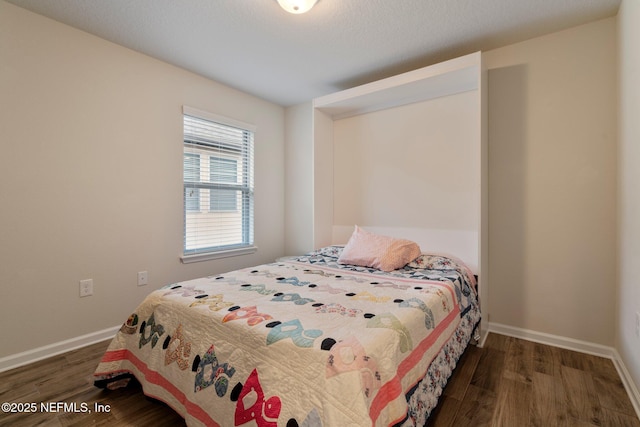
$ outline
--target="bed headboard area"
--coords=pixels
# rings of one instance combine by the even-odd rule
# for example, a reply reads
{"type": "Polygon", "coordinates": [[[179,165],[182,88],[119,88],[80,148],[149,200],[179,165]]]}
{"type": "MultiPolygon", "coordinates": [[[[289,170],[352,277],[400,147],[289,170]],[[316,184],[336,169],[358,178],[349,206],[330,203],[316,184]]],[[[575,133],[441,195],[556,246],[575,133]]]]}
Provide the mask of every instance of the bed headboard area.
{"type": "Polygon", "coordinates": [[[463,260],[480,278],[480,283],[487,283],[487,160],[486,71],[483,66],[481,52],[476,53],[315,99],[313,105],[313,242],[315,248],[332,244],[345,244],[356,225],[375,233],[412,240],[419,244],[423,252],[433,252],[453,255],[463,260]]]}
{"type": "MultiPolygon", "coordinates": [[[[381,235],[407,239],[416,242],[420,247],[423,253],[435,253],[445,255],[452,255],[462,260],[472,270],[474,274],[478,274],[478,233],[473,231],[428,229],[424,228],[389,227],[364,226],[362,227],[368,231],[381,235]]],[[[346,244],[354,230],[354,226],[333,226],[332,244],[346,244]]]]}

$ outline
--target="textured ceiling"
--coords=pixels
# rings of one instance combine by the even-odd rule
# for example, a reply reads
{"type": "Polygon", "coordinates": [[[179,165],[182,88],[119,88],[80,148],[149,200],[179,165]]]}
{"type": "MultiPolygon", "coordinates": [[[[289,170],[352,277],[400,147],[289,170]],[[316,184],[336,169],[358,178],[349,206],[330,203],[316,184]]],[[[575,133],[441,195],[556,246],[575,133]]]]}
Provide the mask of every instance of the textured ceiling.
{"type": "Polygon", "coordinates": [[[620,0],[320,0],[311,11],[303,15],[288,14],[274,0],[9,0],[9,2],[119,44],[284,106],[300,103],[313,98],[479,50],[488,50],[617,14],[620,0]]]}

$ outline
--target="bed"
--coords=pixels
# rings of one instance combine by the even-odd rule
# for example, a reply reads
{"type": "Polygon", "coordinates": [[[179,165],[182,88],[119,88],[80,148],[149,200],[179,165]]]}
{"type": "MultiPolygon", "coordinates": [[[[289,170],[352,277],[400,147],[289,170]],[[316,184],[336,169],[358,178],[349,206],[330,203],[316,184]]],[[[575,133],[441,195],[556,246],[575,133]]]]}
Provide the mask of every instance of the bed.
{"type": "Polygon", "coordinates": [[[408,426],[423,425],[434,407],[459,358],[470,341],[480,318],[474,275],[456,258],[424,253],[402,268],[387,272],[372,268],[338,262],[344,247],[329,246],[301,256],[218,275],[168,285],[150,294],[128,318],[112,341],[94,374],[96,386],[111,388],[123,386],[134,376],[141,384],[145,394],[168,404],[183,417],[188,425],[225,426],[408,426]]]}

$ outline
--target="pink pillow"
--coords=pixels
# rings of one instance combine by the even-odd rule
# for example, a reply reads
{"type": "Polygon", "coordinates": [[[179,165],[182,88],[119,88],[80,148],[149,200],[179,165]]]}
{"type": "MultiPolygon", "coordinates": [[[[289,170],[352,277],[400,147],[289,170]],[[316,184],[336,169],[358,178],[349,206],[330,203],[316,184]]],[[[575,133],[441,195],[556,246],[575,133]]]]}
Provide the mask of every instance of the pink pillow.
{"type": "Polygon", "coordinates": [[[402,267],[412,261],[420,255],[421,251],[418,245],[414,242],[408,240],[389,237],[375,234],[364,230],[357,226],[354,231],[338,260],[339,263],[371,267],[384,271],[391,271],[402,267]]]}

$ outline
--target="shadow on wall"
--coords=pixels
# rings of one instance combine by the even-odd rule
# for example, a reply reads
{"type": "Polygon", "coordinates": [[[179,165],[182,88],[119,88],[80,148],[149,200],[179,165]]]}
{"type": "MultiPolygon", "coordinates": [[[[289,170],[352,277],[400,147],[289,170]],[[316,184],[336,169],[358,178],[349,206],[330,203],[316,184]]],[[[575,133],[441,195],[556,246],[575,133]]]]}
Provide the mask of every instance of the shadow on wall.
{"type": "Polygon", "coordinates": [[[527,119],[527,65],[513,66],[488,70],[489,148],[489,266],[491,281],[490,303],[491,311],[490,322],[519,327],[526,325],[526,246],[526,191],[527,119]]]}

